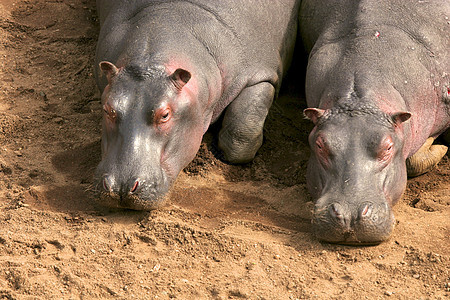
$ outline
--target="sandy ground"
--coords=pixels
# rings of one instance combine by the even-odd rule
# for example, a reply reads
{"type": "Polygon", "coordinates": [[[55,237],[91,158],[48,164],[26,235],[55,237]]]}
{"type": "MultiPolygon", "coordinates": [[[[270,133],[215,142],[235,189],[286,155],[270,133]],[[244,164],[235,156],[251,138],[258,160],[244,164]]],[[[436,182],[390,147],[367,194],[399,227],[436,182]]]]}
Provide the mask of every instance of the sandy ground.
{"type": "Polygon", "coordinates": [[[408,187],[403,198],[395,208],[396,225],[392,238],[381,245],[370,247],[353,247],[319,243],[309,231],[312,203],[305,186],[306,161],[309,154],[307,135],[312,126],[300,114],[305,104],[297,83],[291,80],[272,109],[266,124],[264,144],[253,163],[243,166],[228,165],[213,157],[214,128],[206,134],[198,156],[179,176],[166,207],[152,212],[109,210],[99,207],[87,190],[100,157],[100,129],[101,109],[93,75],[93,58],[98,29],[94,0],[0,0],[0,299],[91,299],[95,298],[140,299],[363,299],[448,299],[450,292],[449,264],[450,164],[448,156],[430,173],[408,181],[408,187]]]}

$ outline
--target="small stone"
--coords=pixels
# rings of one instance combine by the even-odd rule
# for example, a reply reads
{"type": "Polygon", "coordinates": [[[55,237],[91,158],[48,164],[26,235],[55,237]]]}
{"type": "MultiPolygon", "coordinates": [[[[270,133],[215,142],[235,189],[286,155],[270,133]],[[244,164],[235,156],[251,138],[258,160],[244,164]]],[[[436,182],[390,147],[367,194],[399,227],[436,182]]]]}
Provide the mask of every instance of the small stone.
{"type": "Polygon", "coordinates": [[[157,272],[160,270],[161,266],[159,263],[157,264],[153,267],[152,271],[156,273],[157,272]]]}
{"type": "Polygon", "coordinates": [[[418,279],[420,278],[420,275],[419,274],[415,274],[414,273],[413,278],[418,279]]]}
{"type": "Polygon", "coordinates": [[[97,252],[93,249],[91,249],[91,252],[94,254],[97,252]]]}
{"type": "Polygon", "coordinates": [[[54,122],[58,124],[60,124],[64,123],[64,119],[60,117],[56,117],[53,119],[53,123],[54,122]]]}
{"type": "Polygon", "coordinates": [[[250,271],[250,270],[254,269],[255,263],[253,262],[248,262],[246,265],[246,269],[250,271]]]}
{"type": "Polygon", "coordinates": [[[387,296],[390,296],[394,293],[392,292],[387,290],[383,293],[387,296]]]}

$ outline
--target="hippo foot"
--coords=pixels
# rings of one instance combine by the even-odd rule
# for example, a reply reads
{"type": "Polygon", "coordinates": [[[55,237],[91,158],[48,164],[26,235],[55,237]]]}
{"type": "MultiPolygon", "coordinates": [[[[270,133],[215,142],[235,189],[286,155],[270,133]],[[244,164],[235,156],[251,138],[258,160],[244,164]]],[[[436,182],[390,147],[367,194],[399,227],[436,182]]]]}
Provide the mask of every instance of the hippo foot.
{"type": "Polygon", "coordinates": [[[442,158],[446,154],[448,147],[441,145],[433,145],[434,138],[430,137],[426,141],[422,147],[412,156],[406,160],[407,173],[409,177],[413,177],[421,175],[433,169],[442,158]]]}
{"type": "Polygon", "coordinates": [[[232,137],[219,139],[218,147],[223,151],[223,156],[225,159],[227,161],[234,164],[242,164],[250,162],[255,156],[257,151],[262,144],[263,136],[261,135],[251,142],[244,141],[237,139],[233,139],[232,137]]]}
{"type": "Polygon", "coordinates": [[[232,163],[246,163],[251,161],[255,156],[263,141],[263,126],[275,93],[274,86],[267,82],[262,82],[255,85],[245,88],[235,100],[227,107],[222,124],[222,128],[219,133],[218,146],[223,152],[226,160],[232,163]]]}

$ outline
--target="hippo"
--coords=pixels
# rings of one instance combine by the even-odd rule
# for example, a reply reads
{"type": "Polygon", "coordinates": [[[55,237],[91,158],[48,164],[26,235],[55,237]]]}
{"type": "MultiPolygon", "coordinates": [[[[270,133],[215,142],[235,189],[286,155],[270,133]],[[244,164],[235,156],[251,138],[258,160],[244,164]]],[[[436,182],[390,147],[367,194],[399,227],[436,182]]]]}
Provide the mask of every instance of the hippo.
{"type": "Polygon", "coordinates": [[[394,222],[392,208],[400,199],[406,187],[407,175],[415,176],[429,170],[445,155],[447,148],[442,145],[432,145],[434,139],[448,128],[450,123],[450,2],[446,0],[418,1],[386,0],[367,1],[339,0],[322,1],[304,0],[301,5],[299,16],[299,29],[306,50],[309,54],[305,83],[307,107],[303,114],[313,122],[314,127],[309,136],[311,154],[307,168],[307,187],[315,202],[312,221],[312,230],[319,240],[332,243],[364,245],[377,244],[387,240],[392,233],[394,222]]]}
{"type": "Polygon", "coordinates": [[[229,163],[246,163],[253,159],[263,140],[263,126],[270,107],[280,88],[282,78],[290,64],[297,33],[299,0],[264,1],[158,0],[97,0],[97,8],[101,27],[96,52],[96,62],[95,77],[102,96],[101,101],[104,112],[102,126],[102,158],[95,172],[95,189],[100,195],[100,202],[106,206],[139,210],[151,210],[159,207],[166,202],[168,191],[181,170],[195,157],[203,136],[210,124],[219,121],[221,126],[216,143],[229,163]]]}

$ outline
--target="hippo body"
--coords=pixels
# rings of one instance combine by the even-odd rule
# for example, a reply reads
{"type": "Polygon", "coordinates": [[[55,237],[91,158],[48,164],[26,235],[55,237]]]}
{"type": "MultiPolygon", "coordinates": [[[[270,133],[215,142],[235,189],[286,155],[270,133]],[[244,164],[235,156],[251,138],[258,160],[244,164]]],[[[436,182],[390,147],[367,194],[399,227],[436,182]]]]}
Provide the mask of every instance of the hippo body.
{"type": "Polygon", "coordinates": [[[316,124],[309,138],[312,153],[308,164],[307,179],[308,188],[316,201],[312,227],[319,239],[330,242],[343,243],[378,243],[387,239],[392,231],[394,220],[391,208],[400,198],[406,186],[407,175],[405,161],[419,150],[429,137],[436,137],[450,126],[450,2],[446,0],[420,1],[387,0],[367,1],[322,1],[304,0],[301,5],[299,19],[300,31],[309,56],[305,87],[308,109],[303,113],[316,124]]]}
{"type": "Polygon", "coordinates": [[[104,203],[113,206],[146,210],[158,207],[178,174],[194,157],[199,148],[203,134],[214,121],[224,112],[218,143],[226,159],[233,163],[243,163],[251,160],[261,145],[263,125],[270,106],[280,87],[281,81],[291,58],[295,42],[299,0],[266,1],[152,0],[125,1],[111,0],[96,0],[101,27],[95,60],[99,66],[96,70],[97,83],[102,94],[102,103],[104,111],[102,143],[102,158],[95,175],[96,186],[104,203]]]}

